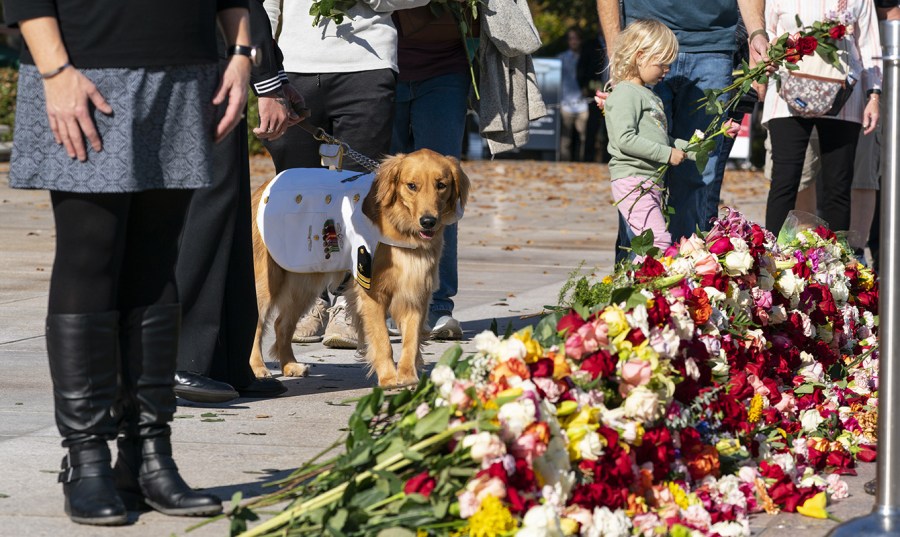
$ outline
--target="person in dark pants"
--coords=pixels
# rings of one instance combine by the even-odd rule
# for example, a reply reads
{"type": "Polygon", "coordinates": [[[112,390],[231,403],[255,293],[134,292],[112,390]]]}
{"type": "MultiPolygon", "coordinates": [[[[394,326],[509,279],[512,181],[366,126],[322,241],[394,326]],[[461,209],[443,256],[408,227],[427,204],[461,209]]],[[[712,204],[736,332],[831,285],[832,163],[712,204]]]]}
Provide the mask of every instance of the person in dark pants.
{"type": "Polygon", "coordinates": [[[7,0],[4,4],[6,20],[19,25],[27,45],[19,72],[15,137],[9,175],[11,188],[48,189],[56,226],[56,253],[51,277],[45,330],[57,425],[67,452],[60,471],[66,513],[74,523],[115,526],[128,522],[127,510],[153,509],[169,515],[206,516],[222,512],[221,500],[192,490],[182,479],[172,455],[170,424],[176,408],[174,379],[181,314],[175,272],[179,238],[192,191],[209,185],[212,146],[235,128],[245,105],[250,68],[247,0],[196,0],[188,10],[180,1],[122,2],[115,0],[7,0]],[[219,23],[231,53],[224,70],[217,71],[216,28],[219,23]],[[108,441],[117,440],[118,454],[113,468],[108,441]],[[228,102],[217,123],[213,107],[228,102]]]}
{"type": "MultiPolygon", "coordinates": [[[[195,192],[187,214],[176,275],[182,306],[182,331],[179,344],[175,391],[178,396],[189,401],[213,403],[228,401],[237,397],[274,397],[287,391],[282,383],[274,378],[256,379],[248,363],[257,323],[257,311],[251,234],[250,177],[246,117],[236,129],[214,148],[212,185],[195,192]]],[[[269,19],[259,0],[250,0],[251,41],[256,44],[258,61],[251,71],[251,86],[260,99],[260,128],[255,131],[263,139],[274,140],[301,119],[291,109],[292,100],[299,108],[304,106],[302,97],[286,84],[279,51],[272,37],[269,19]]],[[[220,41],[220,53],[224,53],[224,46],[220,41]]]]}
{"type": "Polygon", "coordinates": [[[602,111],[593,102],[593,98],[597,90],[601,90],[609,78],[606,45],[602,35],[597,36],[585,42],[582,47],[577,66],[577,74],[578,82],[586,98],[590,101],[588,108],[589,112],[584,142],[584,152],[583,157],[585,162],[598,162],[597,147],[599,143],[599,162],[607,163],[610,158],[607,148],[608,139],[605,122],[602,111]]]}

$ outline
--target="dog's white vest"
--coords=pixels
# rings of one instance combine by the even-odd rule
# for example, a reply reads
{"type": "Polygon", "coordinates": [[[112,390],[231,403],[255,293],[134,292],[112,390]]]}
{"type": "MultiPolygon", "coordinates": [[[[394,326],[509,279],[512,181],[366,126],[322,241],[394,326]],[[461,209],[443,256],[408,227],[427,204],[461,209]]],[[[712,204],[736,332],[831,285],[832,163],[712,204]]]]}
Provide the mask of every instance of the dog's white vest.
{"type": "Polygon", "coordinates": [[[379,243],[414,249],[414,244],[398,243],[384,238],[372,221],[362,213],[362,203],[374,180],[374,174],[349,171],[336,171],[322,168],[285,170],[269,183],[262,196],[257,215],[257,225],[264,243],[274,261],[286,271],[301,273],[353,271],[355,278],[366,288],[370,276],[371,260],[379,243]]]}

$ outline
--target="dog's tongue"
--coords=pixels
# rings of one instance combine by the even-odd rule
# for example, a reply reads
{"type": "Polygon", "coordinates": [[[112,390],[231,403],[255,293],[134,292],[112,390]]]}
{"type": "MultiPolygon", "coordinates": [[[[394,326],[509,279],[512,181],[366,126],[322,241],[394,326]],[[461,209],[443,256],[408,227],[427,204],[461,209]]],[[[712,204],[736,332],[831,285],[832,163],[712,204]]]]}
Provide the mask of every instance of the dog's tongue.
{"type": "Polygon", "coordinates": [[[429,240],[433,238],[435,233],[433,230],[420,230],[420,237],[424,239],[429,239],[429,240]]]}

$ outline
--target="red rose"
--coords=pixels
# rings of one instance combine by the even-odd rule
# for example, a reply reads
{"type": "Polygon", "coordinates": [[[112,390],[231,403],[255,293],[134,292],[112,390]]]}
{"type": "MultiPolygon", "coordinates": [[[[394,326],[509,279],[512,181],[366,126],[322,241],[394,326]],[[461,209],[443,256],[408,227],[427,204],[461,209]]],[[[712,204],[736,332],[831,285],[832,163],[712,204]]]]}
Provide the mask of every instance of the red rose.
{"type": "Polygon", "coordinates": [[[729,384],[728,393],[740,400],[748,399],[753,396],[754,391],[747,379],[747,373],[743,371],[739,371],[732,374],[729,384]]]}
{"type": "Polygon", "coordinates": [[[818,225],[813,231],[822,238],[826,240],[834,240],[836,237],[835,233],[826,226],[822,225],[818,225]]]}
{"type": "Polygon", "coordinates": [[[556,327],[558,332],[574,332],[587,322],[576,311],[572,310],[560,319],[556,327]]]}
{"type": "Polygon", "coordinates": [[[430,476],[426,470],[409,479],[404,486],[404,493],[409,494],[417,493],[425,497],[428,497],[434,489],[436,485],[436,480],[430,476]]]}
{"type": "Polygon", "coordinates": [[[816,50],[818,43],[815,37],[810,36],[801,37],[798,41],[797,46],[798,51],[803,55],[810,55],[816,50]]]}
{"type": "Polygon", "coordinates": [[[670,432],[667,428],[659,426],[646,431],[643,437],[641,446],[635,448],[636,461],[638,465],[648,462],[653,463],[653,469],[654,479],[661,481],[667,476],[670,470],[670,465],[674,458],[674,454],[675,450],[670,432]]]}
{"type": "Polygon", "coordinates": [[[615,371],[618,358],[613,358],[607,350],[600,350],[582,361],[580,365],[580,369],[586,371],[591,374],[591,378],[595,379],[599,377],[610,377],[615,371]]]}
{"type": "Polygon", "coordinates": [[[554,361],[548,358],[543,358],[528,366],[533,378],[550,377],[552,376],[554,369],[554,361]]]}
{"type": "Polygon", "coordinates": [[[842,451],[832,451],[827,454],[826,461],[826,467],[832,467],[835,474],[842,475],[856,475],[856,471],[854,470],[855,464],[852,456],[845,451],[841,450],[842,451]]]}
{"type": "Polygon", "coordinates": [[[876,459],[876,450],[875,446],[859,444],[860,451],[856,454],[858,459],[863,462],[874,462],[876,459]]]}
{"type": "Polygon", "coordinates": [[[654,258],[647,256],[644,260],[640,269],[635,272],[635,279],[639,282],[644,282],[649,281],[665,273],[665,267],[658,261],[654,258]]]}
{"type": "Polygon", "coordinates": [[[846,27],[843,25],[837,25],[829,30],[829,35],[832,39],[837,40],[842,39],[845,35],[846,31],[846,27]]]}
{"type": "Polygon", "coordinates": [[[712,242],[709,246],[709,250],[712,254],[719,255],[732,251],[734,247],[730,241],[729,237],[720,237],[712,242]]]}
{"type": "Polygon", "coordinates": [[[658,291],[653,294],[652,306],[648,306],[647,309],[648,322],[651,327],[664,325],[670,320],[671,312],[667,300],[658,291]]]}

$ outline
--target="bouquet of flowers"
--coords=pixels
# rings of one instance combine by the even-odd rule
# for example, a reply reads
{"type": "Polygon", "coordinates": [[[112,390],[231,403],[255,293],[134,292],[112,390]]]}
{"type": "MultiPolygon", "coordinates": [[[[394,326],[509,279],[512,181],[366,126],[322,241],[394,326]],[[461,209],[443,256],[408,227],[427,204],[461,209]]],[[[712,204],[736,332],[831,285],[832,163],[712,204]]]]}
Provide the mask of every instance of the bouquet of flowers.
{"type": "Polygon", "coordinates": [[[799,229],[777,242],[772,233],[728,210],[708,234],[691,236],[661,253],[648,249],[640,263],[620,265],[615,273],[596,283],[580,278],[566,293],[566,306],[533,326],[502,338],[488,331],[475,337],[476,354],[464,358],[458,347],[447,352],[415,389],[386,394],[378,388],[360,400],[349,424],[343,452],[323,462],[311,461],[284,481],[279,492],[236,506],[231,512],[233,533],[245,535],[450,536],[659,536],[748,535],[751,513],[787,511],[827,518],[827,503],[847,496],[847,485],[839,476],[854,473],[856,460],[874,460],[878,373],[876,339],[878,288],[873,272],[859,265],[849,250],[827,228],[799,229]],[[247,531],[260,506],[291,500],[283,512],[247,531]]]}

